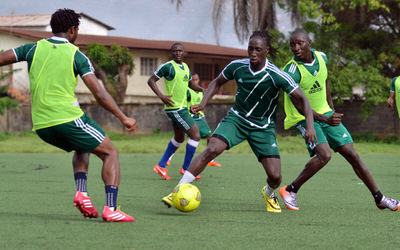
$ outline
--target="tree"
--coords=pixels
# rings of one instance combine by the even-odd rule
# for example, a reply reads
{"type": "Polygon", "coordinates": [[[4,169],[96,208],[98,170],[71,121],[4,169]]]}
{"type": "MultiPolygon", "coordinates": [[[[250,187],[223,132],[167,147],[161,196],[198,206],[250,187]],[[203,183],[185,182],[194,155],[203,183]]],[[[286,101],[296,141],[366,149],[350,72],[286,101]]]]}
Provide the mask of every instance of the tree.
{"type": "MultiPolygon", "coordinates": [[[[5,114],[6,109],[14,108],[14,107],[18,106],[19,102],[18,101],[13,99],[9,96],[8,91],[9,86],[7,85],[3,85],[5,86],[0,86],[0,114],[5,114]]],[[[2,75],[0,75],[0,81],[11,75],[15,70],[2,75]]]]}
{"type": "Polygon", "coordinates": [[[128,48],[119,46],[115,44],[111,44],[110,48],[107,48],[103,45],[95,43],[87,45],[87,55],[91,60],[95,69],[95,75],[102,81],[105,88],[115,100],[118,104],[123,104],[128,83],[128,76],[132,74],[134,69],[133,59],[133,55],[128,48]]]}

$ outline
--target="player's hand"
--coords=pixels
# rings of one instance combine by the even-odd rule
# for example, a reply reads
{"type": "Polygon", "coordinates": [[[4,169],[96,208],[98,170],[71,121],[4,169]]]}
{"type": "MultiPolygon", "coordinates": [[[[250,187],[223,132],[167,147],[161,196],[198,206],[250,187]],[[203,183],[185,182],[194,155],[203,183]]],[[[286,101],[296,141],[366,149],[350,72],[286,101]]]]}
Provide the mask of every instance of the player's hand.
{"type": "Polygon", "coordinates": [[[137,127],[136,120],[134,118],[126,117],[123,121],[122,119],[122,124],[125,126],[127,131],[135,133],[137,129],[137,127]]]}
{"type": "Polygon", "coordinates": [[[166,96],[164,95],[160,97],[160,98],[164,104],[171,107],[174,106],[174,103],[171,99],[172,95],[170,96],[166,96]]]}
{"type": "Polygon", "coordinates": [[[305,140],[307,144],[311,143],[312,144],[316,144],[318,143],[315,129],[313,128],[315,127],[310,127],[312,128],[306,128],[305,135],[305,140]]]}
{"type": "Polygon", "coordinates": [[[387,105],[388,107],[392,107],[393,105],[393,98],[389,97],[387,101],[387,105]]]}
{"type": "Polygon", "coordinates": [[[342,117],[345,115],[341,113],[335,113],[337,112],[333,113],[330,117],[328,117],[327,125],[328,124],[332,126],[339,126],[342,120],[342,117]]]}
{"type": "Polygon", "coordinates": [[[194,105],[190,107],[190,112],[194,114],[195,114],[204,109],[204,107],[203,107],[199,104],[195,105],[194,105]]]}

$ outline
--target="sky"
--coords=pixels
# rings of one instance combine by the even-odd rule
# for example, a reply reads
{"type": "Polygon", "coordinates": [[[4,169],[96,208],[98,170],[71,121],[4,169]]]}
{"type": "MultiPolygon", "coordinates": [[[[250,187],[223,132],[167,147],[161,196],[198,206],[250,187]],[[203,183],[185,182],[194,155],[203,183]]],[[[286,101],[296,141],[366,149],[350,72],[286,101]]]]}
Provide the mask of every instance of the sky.
{"type": "MultiPolygon", "coordinates": [[[[106,24],[115,28],[115,30],[110,31],[108,35],[146,39],[182,41],[211,44],[218,44],[215,37],[211,14],[213,0],[184,0],[181,8],[177,12],[176,5],[169,0],[0,0],[0,15],[10,15],[12,12],[14,15],[33,14],[50,14],[61,8],[68,8],[73,9],[78,12],[82,12],[106,24]]],[[[232,11],[232,6],[227,4],[223,14],[220,35],[219,45],[223,46],[239,48],[247,48],[247,43],[241,44],[238,40],[234,31],[232,11]]],[[[278,11],[278,24],[281,31],[285,32],[291,29],[290,25],[285,21],[287,14],[282,11],[278,11]]]]}

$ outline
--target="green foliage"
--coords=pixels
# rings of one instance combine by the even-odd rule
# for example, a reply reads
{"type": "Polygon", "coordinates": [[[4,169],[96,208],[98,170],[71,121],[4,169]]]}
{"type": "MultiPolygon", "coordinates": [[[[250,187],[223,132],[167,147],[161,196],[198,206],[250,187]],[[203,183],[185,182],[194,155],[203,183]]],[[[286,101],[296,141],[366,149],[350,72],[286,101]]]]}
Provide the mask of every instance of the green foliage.
{"type": "MultiPolygon", "coordinates": [[[[11,109],[18,106],[19,102],[18,101],[11,98],[7,95],[7,91],[9,87],[10,86],[4,85],[6,86],[0,86],[0,114],[4,115],[6,110],[7,109],[11,109]]],[[[0,76],[0,80],[1,80],[9,76],[14,72],[12,71],[0,76]]]]}
{"type": "Polygon", "coordinates": [[[122,47],[115,44],[111,44],[110,48],[107,48],[103,45],[95,43],[91,44],[88,44],[86,53],[91,60],[95,68],[95,72],[96,76],[100,78],[105,86],[106,90],[111,94],[118,103],[123,103],[127,86],[127,75],[132,75],[134,68],[133,59],[133,55],[127,47],[122,47]]]}

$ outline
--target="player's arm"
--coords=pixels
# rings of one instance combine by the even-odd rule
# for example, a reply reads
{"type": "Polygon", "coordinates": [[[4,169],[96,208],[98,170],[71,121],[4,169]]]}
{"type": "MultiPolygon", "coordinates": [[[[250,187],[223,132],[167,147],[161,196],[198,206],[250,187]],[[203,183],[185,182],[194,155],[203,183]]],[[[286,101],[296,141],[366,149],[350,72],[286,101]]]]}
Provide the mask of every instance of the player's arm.
{"type": "Polygon", "coordinates": [[[206,105],[213,96],[218,92],[222,85],[223,85],[228,81],[221,73],[217,78],[213,79],[210,83],[204,94],[203,98],[200,104],[191,106],[191,111],[192,113],[196,113],[199,111],[204,110],[204,109],[206,105]]]}
{"type": "MultiPolygon", "coordinates": [[[[330,116],[329,117],[318,113],[313,110],[314,118],[315,120],[323,122],[328,124],[332,126],[337,126],[341,124],[342,118],[345,115],[341,113],[334,113],[330,116]]],[[[326,86],[326,96],[328,104],[333,111],[335,111],[331,95],[330,86],[327,79],[326,86]]]]}
{"type": "Polygon", "coordinates": [[[172,96],[167,96],[162,93],[159,89],[156,83],[159,79],[159,77],[154,74],[148,79],[148,81],[147,82],[149,86],[153,91],[161,100],[165,105],[169,106],[173,106],[174,102],[170,99],[172,96]]]}
{"type": "Polygon", "coordinates": [[[127,129],[129,131],[135,132],[137,128],[136,120],[133,118],[127,117],[120,109],[117,105],[114,100],[111,96],[103,87],[98,81],[94,74],[86,74],[82,79],[86,85],[92,93],[101,106],[102,106],[116,116],[127,129]]]}
{"type": "Polygon", "coordinates": [[[11,49],[5,51],[1,53],[0,54],[0,66],[2,66],[10,64],[17,62],[17,60],[14,51],[11,49]]]}
{"type": "Polygon", "coordinates": [[[313,111],[308,100],[304,94],[300,89],[301,88],[297,88],[289,94],[292,102],[296,108],[299,112],[301,114],[305,116],[306,124],[306,128],[305,139],[306,143],[312,143],[317,142],[316,131],[315,133],[314,124],[314,118],[313,111]]]}
{"type": "Polygon", "coordinates": [[[196,91],[205,92],[205,89],[204,89],[199,85],[195,83],[191,80],[189,82],[189,87],[192,89],[196,91]]]}
{"type": "Polygon", "coordinates": [[[395,93],[396,92],[392,91],[391,90],[390,95],[387,101],[387,105],[388,107],[392,107],[394,102],[395,94],[395,93]]]}

